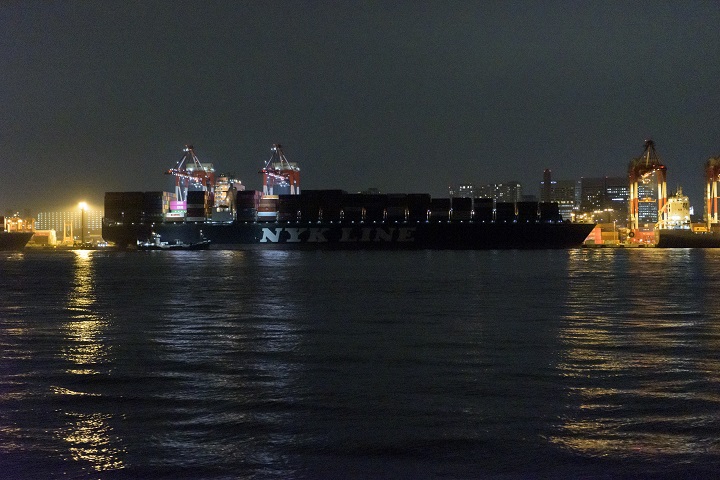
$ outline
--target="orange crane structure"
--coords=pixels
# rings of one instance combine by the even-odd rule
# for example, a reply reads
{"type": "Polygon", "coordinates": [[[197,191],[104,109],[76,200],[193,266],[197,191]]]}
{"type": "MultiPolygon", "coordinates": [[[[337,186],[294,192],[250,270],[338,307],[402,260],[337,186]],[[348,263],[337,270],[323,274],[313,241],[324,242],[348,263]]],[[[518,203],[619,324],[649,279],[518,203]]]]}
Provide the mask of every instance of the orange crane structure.
{"type": "Polygon", "coordinates": [[[630,192],[629,191],[630,209],[630,228],[633,233],[639,230],[639,205],[641,200],[639,197],[639,184],[650,182],[650,177],[656,173],[657,185],[657,203],[658,221],[656,225],[661,229],[665,227],[667,222],[667,189],[666,185],[667,169],[662,163],[656,152],[653,140],[645,140],[645,146],[643,156],[631,160],[628,171],[630,192]]]}
{"type": "Polygon", "coordinates": [[[708,231],[712,229],[712,225],[718,223],[718,182],[720,179],[720,156],[715,157],[710,157],[706,163],[705,167],[706,185],[706,219],[708,231]]]}
{"type": "Polygon", "coordinates": [[[178,202],[187,202],[187,193],[191,185],[199,188],[202,190],[209,192],[210,204],[214,203],[215,170],[211,164],[202,164],[196,156],[193,145],[185,145],[183,150],[184,154],[174,167],[166,171],[165,174],[176,176],[176,186],[175,191],[178,202]]]}
{"type": "Polygon", "coordinates": [[[289,193],[293,195],[300,194],[300,169],[296,163],[290,163],[285,156],[281,144],[274,144],[271,149],[272,153],[271,158],[266,162],[265,166],[259,173],[263,173],[263,195],[273,195],[275,185],[281,187],[285,190],[289,189],[289,193]]]}

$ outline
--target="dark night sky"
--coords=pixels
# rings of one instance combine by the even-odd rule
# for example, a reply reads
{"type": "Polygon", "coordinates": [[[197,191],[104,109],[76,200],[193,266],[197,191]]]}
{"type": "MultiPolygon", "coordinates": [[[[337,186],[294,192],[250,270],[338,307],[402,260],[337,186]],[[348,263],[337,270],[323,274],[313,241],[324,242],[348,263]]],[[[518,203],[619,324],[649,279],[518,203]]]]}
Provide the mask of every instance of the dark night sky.
{"type": "Polygon", "coordinates": [[[261,188],[258,170],[270,156],[271,143],[283,143],[288,158],[301,164],[303,188],[340,188],[354,192],[374,185],[385,192],[428,192],[436,196],[446,195],[449,183],[521,181],[529,193],[536,193],[544,168],[551,167],[555,179],[625,175],[629,160],[642,153],[644,138],[652,137],[667,168],[669,191],[681,184],[698,211],[702,211],[703,167],[708,157],[720,154],[720,2],[445,2],[311,2],[289,1],[247,2],[140,1],[6,2],[1,7],[0,151],[2,166],[0,208],[47,210],[87,200],[101,206],[104,191],[169,189],[169,178],[161,173],[180,159],[184,143],[193,143],[201,160],[214,163],[218,170],[235,172],[249,188],[261,188]]]}

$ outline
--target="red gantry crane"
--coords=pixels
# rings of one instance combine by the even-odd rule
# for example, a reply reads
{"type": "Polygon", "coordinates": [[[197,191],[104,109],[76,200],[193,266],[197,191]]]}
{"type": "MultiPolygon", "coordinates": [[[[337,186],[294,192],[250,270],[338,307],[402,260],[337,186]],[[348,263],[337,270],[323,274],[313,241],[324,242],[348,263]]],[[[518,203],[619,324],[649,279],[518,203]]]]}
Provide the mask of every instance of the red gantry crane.
{"type": "Polygon", "coordinates": [[[300,169],[297,164],[288,162],[283,152],[281,144],[274,144],[271,149],[272,153],[271,158],[266,162],[265,166],[259,173],[263,173],[263,195],[273,195],[274,190],[274,186],[289,188],[289,193],[293,195],[300,194],[300,169]]]}
{"type": "Polygon", "coordinates": [[[636,232],[639,228],[639,204],[641,200],[639,197],[639,184],[649,182],[652,174],[655,173],[657,182],[657,204],[658,220],[657,224],[660,229],[665,228],[667,213],[666,168],[660,160],[655,150],[654,143],[652,140],[646,140],[644,152],[642,156],[631,160],[629,167],[630,226],[632,233],[636,232]]]}
{"type": "Polygon", "coordinates": [[[213,197],[215,181],[215,171],[211,164],[202,165],[195,153],[192,145],[185,145],[182,158],[177,163],[174,168],[169,169],[164,173],[176,176],[176,189],[175,191],[178,202],[186,202],[188,189],[191,185],[208,192],[210,197],[210,204],[213,204],[213,197]]]}
{"type": "Polygon", "coordinates": [[[718,182],[720,179],[720,156],[715,157],[710,157],[706,163],[705,167],[706,181],[706,219],[708,231],[712,229],[712,225],[718,223],[718,182]]]}

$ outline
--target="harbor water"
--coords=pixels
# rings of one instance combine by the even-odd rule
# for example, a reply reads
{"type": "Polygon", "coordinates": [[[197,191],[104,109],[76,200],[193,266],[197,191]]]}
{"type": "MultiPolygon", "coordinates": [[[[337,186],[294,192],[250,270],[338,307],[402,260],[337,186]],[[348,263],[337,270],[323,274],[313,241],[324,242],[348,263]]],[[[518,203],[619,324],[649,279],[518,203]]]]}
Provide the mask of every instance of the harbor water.
{"type": "Polygon", "coordinates": [[[0,253],[0,478],[326,479],[353,478],[715,478],[720,469],[720,250],[606,249],[522,251],[277,251],[123,252],[89,251],[0,253]]]}

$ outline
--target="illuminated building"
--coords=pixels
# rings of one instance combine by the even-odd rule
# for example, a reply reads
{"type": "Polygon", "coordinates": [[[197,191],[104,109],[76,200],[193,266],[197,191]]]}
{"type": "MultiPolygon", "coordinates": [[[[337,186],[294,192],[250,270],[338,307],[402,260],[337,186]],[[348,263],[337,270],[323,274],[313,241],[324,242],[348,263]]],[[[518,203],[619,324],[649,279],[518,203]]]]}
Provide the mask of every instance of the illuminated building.
{"type": "Polygon", "coordinates": [[[515,180],[502,183],[496,183],[480,185],[469,184],[463,184],[457,187],[450,186],[448,195],[452,198],[491,198],[498,202],[515,203],[523,201],[523,189],[521,184],[515,180]]]}
{"type": "Polygon", "coordinates": [[[605,208],[611,208],[626,215],[629,196],[629,185],[626,177],[605,177],[605,208]]]}
{"type": "Polygon", "coordinates": [[[658,222],[657,174],[657,172],[651,172],[638,183],[638,222],[647,226],[651,226],[658,222]]]}
{"type": "Polygon", "coordinates": [[[498,202],[503,202],[514,203],[522,200],[522,186],[519,182],[513,181],[502,183],[481,185],[474,190],[475,198],[491,198],[498,202]]]}
{"type": "MultiPolygon", "coordinates": [[[[44,212],[38,213],[35,225],[35,230],[54,230],[57,232],[64,232],[68,226],[73,231],[80,232],[82,220],[80,210],[72,210],[61,212],[44,212]]],[[[102,227],[102,223],[103,211],[89,209],[84,212],[84,223],[87,231],[91,234],[100,234],[102,227]]]]}
{"type": "Polygon", "coordinates": [[[39,245],[56,246],[57,242],[56,230],[36,230],[32,238],[29,243],[29,245],[39,245]]]}
{"type": "Polygon", "coordinates": [[[602,177],[598,178],[582,178],[579,183],[579,210],[584,213],[591,213],[599,211],[614,210],[621,217],[627,217],[627,210],[629,195],[628,179],[624,177],[602,177]]]}
{"type": "Polygon", "coordinates": [[[579,208],[581,212],[590,212],[603,209],[605,201],[605,178],[582,178],[580,181],[580,197],[579,208]]]}
{"type": "Polygon", "coordinates": [[[571,220],[573,216],[573,212],[576,206],[576,185],[574,180],[564,180],[556,181],[552,180],[550,170],[546,169],[543,176],[543,180],[540,184],[540,202],[548,202],[557,203],[559,212],[564,220],[571,220]]]}
{"type": "Polygon", "coordinates": [[[450,187],[449,192],[449,196],[452,198],[475,198],[475,186],[472,184],[462,184],[457,187],[450,187]]]}

